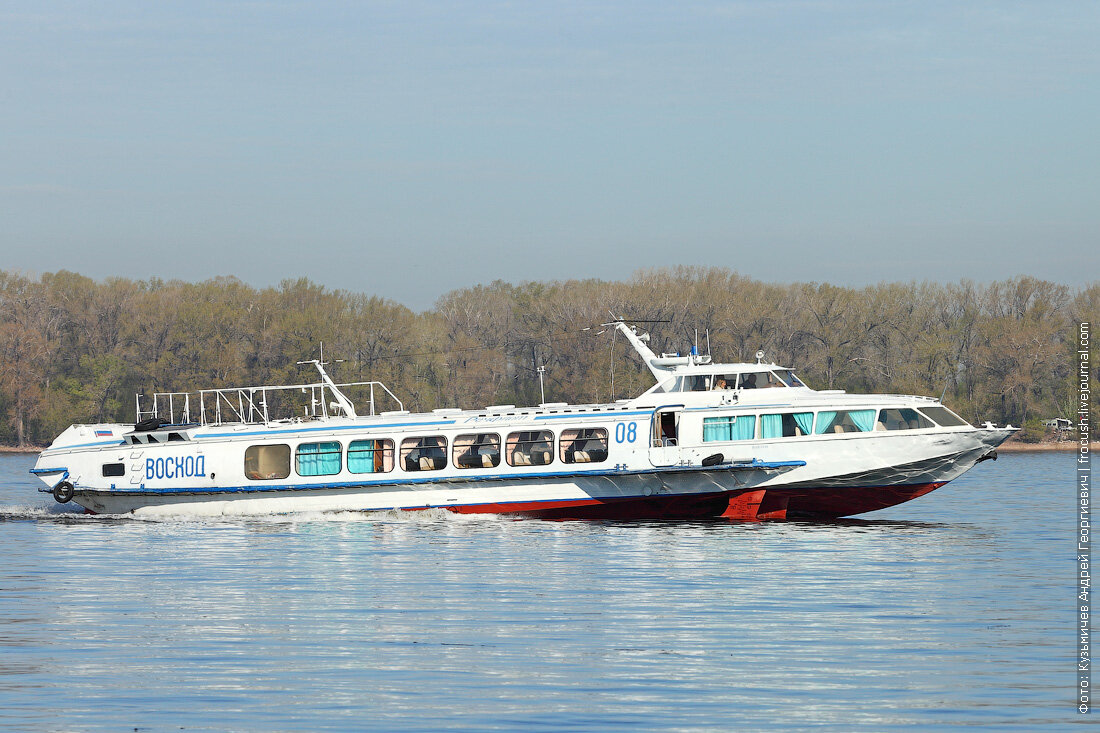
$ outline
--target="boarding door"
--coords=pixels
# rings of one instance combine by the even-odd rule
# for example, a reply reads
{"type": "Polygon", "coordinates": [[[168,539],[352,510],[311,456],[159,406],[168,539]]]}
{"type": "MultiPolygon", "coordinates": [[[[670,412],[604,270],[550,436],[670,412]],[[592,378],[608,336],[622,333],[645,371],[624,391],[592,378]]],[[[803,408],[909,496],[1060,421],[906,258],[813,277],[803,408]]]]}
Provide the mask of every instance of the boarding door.
{"type": "Polygon", "coordinates": [[[655,411],[651,420],[650,431],[650,460],[653,466],[668,466],[677,465],[680,461],[679,428],[683,405],[661,407],[655,411]]]}

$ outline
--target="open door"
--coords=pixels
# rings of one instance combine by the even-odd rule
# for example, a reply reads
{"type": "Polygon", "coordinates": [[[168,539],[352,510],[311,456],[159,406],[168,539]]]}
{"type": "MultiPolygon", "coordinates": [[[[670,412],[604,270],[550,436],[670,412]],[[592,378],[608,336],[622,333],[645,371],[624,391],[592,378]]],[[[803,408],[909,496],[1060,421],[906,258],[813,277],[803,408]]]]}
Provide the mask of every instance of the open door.
{"type": "Polygon", "coordinates": [[[650,436],[650,461],[654,467],[678,465],[680,461],[679,431],[681,414],[684,406],[680,405],[662,407],[655,411],[651,421],[650,436]]]}

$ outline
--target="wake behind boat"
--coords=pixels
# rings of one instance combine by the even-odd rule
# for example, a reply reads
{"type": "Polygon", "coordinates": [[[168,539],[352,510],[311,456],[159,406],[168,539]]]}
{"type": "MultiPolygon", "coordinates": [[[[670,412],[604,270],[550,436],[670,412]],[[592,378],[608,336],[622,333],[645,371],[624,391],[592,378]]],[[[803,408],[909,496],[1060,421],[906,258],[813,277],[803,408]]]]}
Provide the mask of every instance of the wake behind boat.
{"type": "Polygon", "coordinates": [[[656,384],[640,396],[610,404],[542,403],[536,407],[492,406],[477,410],[443,409],[413,415],[381,382],[335,383],[317,359],[318,383],[155,394],[147,412],[138,397],[137,424],[72,425],[41,453],[33,471],[59,503],[72,500],[94,513],[146,513],[187,508],[210,513],[263,513],[443,508],[462,513],[515,513],[548,518],[727,518],[745,520],[843,517],[888,507],[933,491],[988,457],[1016,428],[972,427],[932,397],[857,394],[809,389],[789,368],[759,363],[717,364],[704,355],[655,354],[636,329],[619,320],[610,325],[623,333],[655,376],[656,384]],[[308,397],[301,416],[274,417],[295,394],[308,397]],[[354,388],[368,396],[363,416],[347,393],[354,388]],[[377,400],[392,400],[398,409],[376,412],[377,400]]]}

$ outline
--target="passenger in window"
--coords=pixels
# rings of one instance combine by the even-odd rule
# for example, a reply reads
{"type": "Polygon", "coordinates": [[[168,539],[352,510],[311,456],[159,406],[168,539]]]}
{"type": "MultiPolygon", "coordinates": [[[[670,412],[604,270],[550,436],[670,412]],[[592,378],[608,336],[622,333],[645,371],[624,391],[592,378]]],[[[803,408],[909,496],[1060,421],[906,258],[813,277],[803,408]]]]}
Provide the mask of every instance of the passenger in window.
{"type": "Polygon", "coordinates": [[[713,389],[716,390],[725,390],[728,388],[726,378],[720,375],[716,380],[713,389]]]}
{"type": "Polygon", "coordinates": [[[741,389],[752,389],[757,388],[756,381],[756,374],[751,374],[746,375],[741,385],[741,389]]]}

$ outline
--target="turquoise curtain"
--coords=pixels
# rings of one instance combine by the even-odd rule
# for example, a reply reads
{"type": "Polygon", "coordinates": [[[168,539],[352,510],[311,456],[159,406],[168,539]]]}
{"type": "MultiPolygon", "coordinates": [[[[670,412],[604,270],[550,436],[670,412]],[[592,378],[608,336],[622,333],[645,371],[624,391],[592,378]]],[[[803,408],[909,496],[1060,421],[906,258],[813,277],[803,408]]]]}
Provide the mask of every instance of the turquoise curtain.
{"type": "Polygon", "coordinates": [[[868,432],[873,431],[875,412],[872,408],[867,410],[854,410],[849,413],[853,422],[863,432],[868,432]]]}
{"type": "Polygon", "coordinates": [[[755,436],[755,416],[749,415],[737,417],[722,417],[704,418],[704,425],[703,438],[704,442],[742,440],[752,440],[755,436]]]}
{"type": "Polygon", "coordinates": [[[374,472],[374,440],[364,440],[351,442],[348,449],[348,471],[354,473],[370,473],[374,472]]]}
{"type": "Polygon", "coordinates": [[[311,476],[332,475],[340,472],[341,467],[340,444],[336,442],[327,442],[323,443],[303,444],[298,446],[296,460],[298,474],[302,476],[311,476]]]}
{"type": "Polygon", "coordinates": [[[703,438],[704,442],[719,441],[727,441],[732,440],[732,419],[725,417],[713,417],[709,418],[704,418],[704,423],[703,438]]]}
{"type": "Polygon", "coordinates": [[[794,413],[793,417],[798,427],[804,435],[809,435],[812,433],[813,413],[794,413]]]}
{"type": "Polygon", "coordinates": [[[834,411],[821,411],[817,413],[817,422],[815,430],[815,434],[823,434],[830,430],[836,418],[837,413],[834,411]]]}
{"type": "Polygon", "coordinates": [[[783,437],[783,416],[779,414],[766,414],[761,416],[761,438],[778,438],[783,437]]]}

